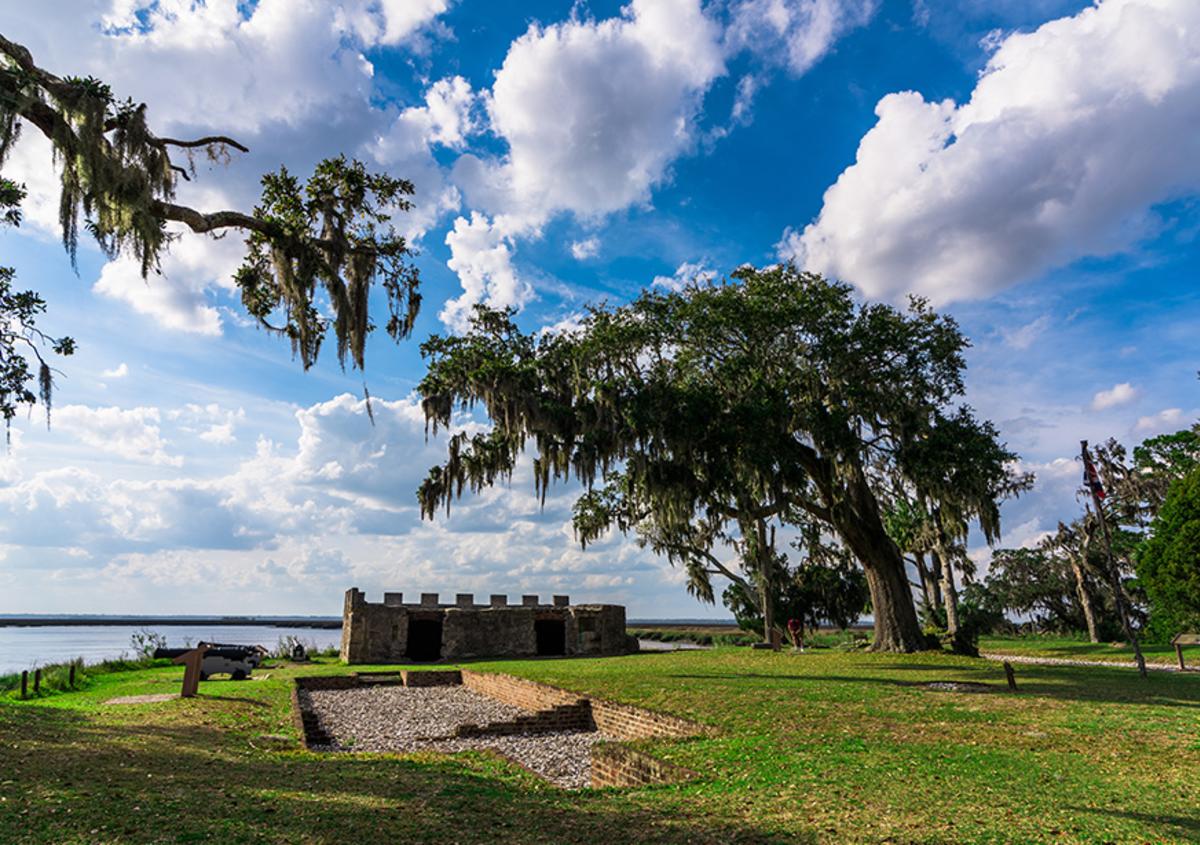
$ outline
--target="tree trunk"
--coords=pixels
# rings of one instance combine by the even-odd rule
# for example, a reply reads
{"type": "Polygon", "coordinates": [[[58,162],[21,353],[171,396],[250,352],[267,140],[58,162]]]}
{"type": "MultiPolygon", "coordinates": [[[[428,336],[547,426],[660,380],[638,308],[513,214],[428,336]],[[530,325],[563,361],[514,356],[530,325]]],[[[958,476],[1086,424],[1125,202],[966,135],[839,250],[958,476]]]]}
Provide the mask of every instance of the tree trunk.
{"type": "Polygon", "coordinates": [[[936,554],[932,554],[930,563],[932,587],[934,596],[933,607],[938,608],[942,607],[943,599],[941,587],[942,569],[942,565],[940,560],[936,554]]]}
{"type": "Polygon", "coordinates": [[[916,614],[907,580],[902,571],[886,564],[867,564],[864,559],[863,564],[870,592],[874,622],[874,638],[871,649],[875,651],[900,652],[910,652],[922,650],[925,644],[916,614]]]}
{"type": "Polygon", "coordinates": [[[937,555],[941,563],[941,581],[946,617],[946,626],[948,634],[952,640],[956,640],[959,632],[959,622],[957,602],[958,600],[952,565],[943,545],[939,542],[937,548],[937,555]]]}
{"type": "Polygon", "coordinates": [[[862,565],[868,581],[874,619],[874,640],[871,647],[873,651],[911,652],[925,649],[925,640],[917,616],[903,557],[884,527],[877,502],[864,477],[859,473],[857,478],[847,485],[848,498],[830,508],[835,528],[862,565]]]}
{"type": "Polygon", "coordinates": [[[940,602],[936,581],[930,567],[926,565],[924,552],[915,552],[914,557],[922,587],[922,598],[924,607],[927,612],[939,606],[940,602]]]}
{"type": "Polygon", "coordinates": [[[1076,583],[1078,598],[1083,612],[1090,641],[1098,644],[1099,640],[1094,608],[1091,595],[1086,586],[1084,571],[1079,561],[1072,556],[1071,563],[1076,583]]]}
{"type": "Polygon", "coordinates": [[[765,520],[759,519],[756,528],[758,536],[758,547],[763,618],[764,622],[764,643],[773,643],[774,620],[773,605],[771,598],[771,564],[773,563],[774,543],[768,548],[765,520]]]}

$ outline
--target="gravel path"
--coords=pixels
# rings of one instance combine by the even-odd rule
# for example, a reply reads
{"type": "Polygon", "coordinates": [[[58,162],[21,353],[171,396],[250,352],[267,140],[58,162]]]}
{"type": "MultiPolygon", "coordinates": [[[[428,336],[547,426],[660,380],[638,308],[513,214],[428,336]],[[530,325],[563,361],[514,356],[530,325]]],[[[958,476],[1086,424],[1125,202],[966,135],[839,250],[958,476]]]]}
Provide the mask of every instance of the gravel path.
{"type": "MultiPolygon", "coordinates": [[[[1058,665],[1092,667],[1111,667],[1137,670],[1136,664],[1131,657],[1128,662],[1045,657],[1022,655],[1011,655],[991,653],[981,653],[980,656],[989,660],[1038,665],[1058,665]]],[[[1152,663],[1147,660],[1146,664],[1147,670],[1174,672],[1180,671],[1177,665],[1152,663]]]]}
{"type": "Polygon", "coordinates": [[[528,712],[458,686],[422,687],[385,686],[381,687],[304,692],[323,729],[334,741],[331,751],[394,752],[432,751],[450,753],[471,749],[493,749],[556,784],[568,788],[582,788],[590,782],[590,746],[608,737],[593,731],[571,731],[542,734],[454,738],[453,729],[465,723],[482,724],[506,720],[528,712]]]}

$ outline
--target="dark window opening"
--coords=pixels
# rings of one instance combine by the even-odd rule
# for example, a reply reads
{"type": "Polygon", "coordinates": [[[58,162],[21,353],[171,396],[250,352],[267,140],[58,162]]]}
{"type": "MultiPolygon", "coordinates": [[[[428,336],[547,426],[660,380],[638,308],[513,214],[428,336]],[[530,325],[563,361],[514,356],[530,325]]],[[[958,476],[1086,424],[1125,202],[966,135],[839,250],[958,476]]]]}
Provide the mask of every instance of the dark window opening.
{"type": "Polygon", "coordinates": [[[410,618],[408,625],[406,653],[406,657],[414,661],[422,662],[438,660],[441,656],[442,636],[442,619],[420,619],[410,618]]]}
{"type": "Polygon", "coordinates": [[[566,641],[566,628],[564,620],[554,619],[535,620],[535,631],[537,650],[537,655],[541,656],[552,655],[564,655],[566,651],[565,647],[566,641]]]}

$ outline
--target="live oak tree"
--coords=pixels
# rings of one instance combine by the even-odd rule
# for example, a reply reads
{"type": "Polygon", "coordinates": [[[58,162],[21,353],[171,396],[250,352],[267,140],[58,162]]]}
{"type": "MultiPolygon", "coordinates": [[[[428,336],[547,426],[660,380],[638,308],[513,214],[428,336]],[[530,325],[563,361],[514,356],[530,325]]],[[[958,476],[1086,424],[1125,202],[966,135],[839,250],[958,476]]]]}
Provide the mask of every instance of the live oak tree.
{"type": "MultiPolygon", "coordinates": [[[[92,77],[60,77],[38,66],[28,50],[0,35],[0,166],[23,130],[41,132],[51,143],[61,179],[59,218],[64,246],[74,262],[81,227],[93,238],[105,257],[127,255],[138,261],[143,277],[155,272],[177,234],[167,228],[173,222],[196,233],[217,235],[235,229],[246,235],[246,257],[235,278],[245,308],[264,328],[287,337],[305,369],[314,364],[325,336],[333,329],[340,364],[363,368],[366,338],[375,327],[368,313],[369,294],[376,283],[385,290],[390,308],[385,330],[397,341],[410,335],[420,305],[419,278],[407,242],[390,226],[390,215],[410,209],[413,186],[406,180],[369,172],[362,163],[340,157],[323,160],[304,182],[284,169],[263,176],[261,200],[251,213],[226,210],[206,212],[175,202],[178,180],[195,178],[194,156],[198,154],[218,162],[228,160],[231,150],[247,152],[246,146],[223,134],[182,140],[155,134],[148,125],[146,105],[118,99],[107,84],[92,77]],[[333,319],[322,316],[326,305],[333,319]]],[[[36,400],[32,391],[16,387],[23,377],[10,349],[3,349],[8,401],[27,404],[36,400]]],[[[0,317],[28,318],[28,304],[0,301],[0,317]]],[[[44,368],[38,377],[43,400],[50,399],[44,368]]]]}
{"type": "Polygon", "coordinates": [[[766,588],[775,554],[772,529],[799,512],[827,527],[861,564],[868,580],[877,650],[912,651],[924,646],[901,553],[885,529],[877,491],[891,474],[917,482],[931,461],[919,444],[965,413],[953,408],[963,389],[965,339],[954,322],[915,298],[905,312],[882,304],[856,304],[849,287],[784,265],[759,270],[744,266],[725,284],[695,284],[680,292],[648,291],[626,306],[590,308],[576,331],[534,335],[520,331],[508,313],[479,309],[466,335],[432,338],[422,346],[430,368],[419,388],[427,421],[434,429],[449,426],[457,410],[480,403],[493,424],[486,433],[459,433],[450,438],[446,463],[432,470],[418,493],[424,515],[431,517],[467,489],[478,490],[510,475],[531,441],[536,488],[544,495],[551,481],[574,476],[586,488],[575,509],[575,530],[585,544],[615,526],[687,568],[694,592],[710,599],[709,577],[717,573],[745,586],[747,579],[720,558],[721,547],[735,540],[766,588]]]}
{"type": "Polygon", "coordinates": [[[1061,633],[1079,630],[1082,620],[1070,571],[1064,564],[1066,559],[1053,556],[1043,548],[998,549],[993,553],[986,584],[987,588],[1005,611],[1016,614],[1030,615],[1038,630],[1061,633]]]}
{"type": "MultiPolygon", "coordinates": [[[[1100,576],[1088,577],[1084,584],[1089,591],[1081,594],[1074,568],[1076,561],[1060,547],[1045,543],[1032,548],[999,549],[994,552],[984,586],[987,592],[1006,613],[1028,616],[1035,630],[1054,633],[1075,633],[1088,626],[1087,614],[1093,615],[1091,625],[1097,633],[1095,642],[1104,636],[1116,636],[1121,628],[1111,602],[1093,596],[1094,585],[1100,582],[1100,576]]],[[[1103,566],[1102,561],[1096,561],[1096,567],[1103,566]]]]}

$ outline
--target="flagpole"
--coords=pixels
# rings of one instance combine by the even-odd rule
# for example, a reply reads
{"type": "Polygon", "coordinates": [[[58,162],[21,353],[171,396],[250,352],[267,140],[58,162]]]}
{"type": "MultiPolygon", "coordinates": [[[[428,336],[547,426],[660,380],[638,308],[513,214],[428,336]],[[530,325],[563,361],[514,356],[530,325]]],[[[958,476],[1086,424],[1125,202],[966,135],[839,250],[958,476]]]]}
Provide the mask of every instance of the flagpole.
{"type": "Polygon", "coordinates": [[[1097,489],[1099,483],[1088,449],[1088,442],[1084,439],[1081,443],[1081,455],[1084,465],[1085,482],[1091,496],[1098,520],[1101,526],[1108,560],[1108,569],[1114,595],[1115,608],[1127,637],[1133,646],[1139,673],[1143,678],[1148,677],[1144,657],[1141,650],[1138,638],[1130,622],[1124,600],[1124,594],[1119,572],[1112,549],[1110,533],[1097,489]]]}

